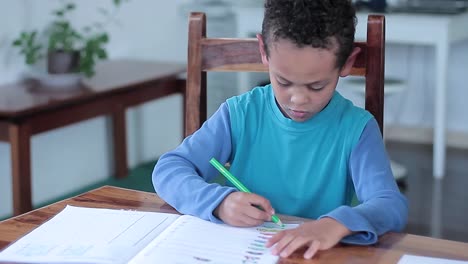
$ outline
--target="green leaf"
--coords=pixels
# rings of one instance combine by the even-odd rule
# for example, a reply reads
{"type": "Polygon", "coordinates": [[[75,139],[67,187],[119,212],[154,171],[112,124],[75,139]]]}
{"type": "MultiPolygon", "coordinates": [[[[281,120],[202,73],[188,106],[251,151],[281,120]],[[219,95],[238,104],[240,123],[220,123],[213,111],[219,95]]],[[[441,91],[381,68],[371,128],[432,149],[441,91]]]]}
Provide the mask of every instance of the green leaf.
{"type": "Polygon", "coordinates": [[[114,6],[119,7],[124,1],[128,2],[128,0],[113,0],[114,6]]]}
{"type": "Polygon", "coordinates": [[[104,49],[100,49],[97,51],[97,55],[99,59],[105,59],[107,58],[107,54],[105,50],[104,49]]]}
{"type": "Polygon", "coordinates": [[[14,46],[20,46],[22,44],[21,40],[17,39],[13,41],[12,44],[14,46]]]}
{"type": "Polygon", "coordinates": [[[99,36],[98,41],[105,43],[107,43],[109,40],[108,34],[104,33],[99,36]]]}
{"type": "Polygon", "coordinates": [[[36,45],[38,46],[34,46],[32,49],[32,51],[37,52],[35,53],[39,53],[42,48],[42,45],[36,45]]]}

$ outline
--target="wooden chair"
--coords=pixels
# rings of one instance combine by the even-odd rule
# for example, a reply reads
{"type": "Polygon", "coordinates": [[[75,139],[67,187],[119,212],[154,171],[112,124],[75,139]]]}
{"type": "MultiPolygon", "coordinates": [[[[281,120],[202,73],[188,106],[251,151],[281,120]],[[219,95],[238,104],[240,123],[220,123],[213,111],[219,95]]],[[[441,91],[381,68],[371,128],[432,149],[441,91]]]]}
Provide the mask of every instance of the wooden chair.
{"type": "MultiPolygon", "coordinates": [[[[206,38],[206,17],[204,13],[191,13],[189,20],[188,55],[187,81],[185,103],[185,137],[199,129],[207,117],[207,77],[207,71],[258,72],[268,72],[267,68],[262,64],[257,39],[253,38],[246,39],[234,38],[206,38]]],[[[369,15],[367,23],[367,42],[355,42],[356,46],[362,48],[353,66],[351,75],[364,76],[366,80],[365,87],[365,108],[374,115],[379,125],[382,134],[383,132],[384,81],[385,28],[385,17],[381,15],[369,15]]]]}

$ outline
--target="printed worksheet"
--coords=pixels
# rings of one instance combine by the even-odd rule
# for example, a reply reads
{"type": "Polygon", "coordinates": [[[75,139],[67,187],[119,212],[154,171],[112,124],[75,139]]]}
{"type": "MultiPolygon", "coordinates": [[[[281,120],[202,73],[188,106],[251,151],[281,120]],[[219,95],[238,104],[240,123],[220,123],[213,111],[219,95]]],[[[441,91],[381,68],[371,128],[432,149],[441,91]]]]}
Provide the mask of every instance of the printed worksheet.
{"type": "Polygon", "coordinates": [[[298,223],[292,224],[284,224],[280,226],[271,222],[266,222],[261,226],[249,228],[244,228],[234,227],[223,224],[216,224],[188,215],[184,215],[178,219],[154,240],[133,259],[130,263],[134,264],[141,263],[158,263],[173,264],[192,263],[196,264],[201,263],[232,264],[250,264],[277,263],[278,257],[271,254],[271,250],[265,247],[267,240],[273,235],[282,230],[297,227],[298,223]]]}

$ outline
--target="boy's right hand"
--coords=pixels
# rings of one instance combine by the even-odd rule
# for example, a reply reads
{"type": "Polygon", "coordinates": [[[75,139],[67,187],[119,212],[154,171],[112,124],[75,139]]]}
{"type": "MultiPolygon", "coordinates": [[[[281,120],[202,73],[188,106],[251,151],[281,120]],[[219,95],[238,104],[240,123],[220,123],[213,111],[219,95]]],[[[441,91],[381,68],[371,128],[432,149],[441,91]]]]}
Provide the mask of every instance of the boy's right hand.
{"type": "Polygon", "coordinates": [[[271,221],[271,217],[274,213],[274,210],[268,200],[261,196],[252,193],[238,192],[234,192],[227,195],[224,199],[213,212],[215,216],[222,220],[225,223],[234,226],[239,226],[244,227],[261,225],[265,221],[271,221]],[[258,207],[262,208],[263,210],[259,209],[258,207]]]}

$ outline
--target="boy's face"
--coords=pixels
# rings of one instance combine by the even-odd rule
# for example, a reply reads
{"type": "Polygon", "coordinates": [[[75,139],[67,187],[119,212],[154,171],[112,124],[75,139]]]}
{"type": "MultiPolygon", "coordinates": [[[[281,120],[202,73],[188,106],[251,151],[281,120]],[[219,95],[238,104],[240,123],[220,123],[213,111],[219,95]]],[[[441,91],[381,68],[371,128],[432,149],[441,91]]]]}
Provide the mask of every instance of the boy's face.
{"type": "MultiPolygon", "coordinates": [[[[267,57],[265,52],[262,37],[258,35],[263,64],[269,67],[269,71],[270,79],[277,102],[283,114],[287,117],[298,122],[303,122],[309,119],[319,112],[328,104],[334,93],[339,77],[349,75],[347,64],[340,69],[336,65],[336,54],[331,50],[308,47],[299,48],[293,43],[287,40],[279,40],[269,44],[269,56],[267,57]]],[[[354,64],[354,59],[348,63],[354,64]]]]}

